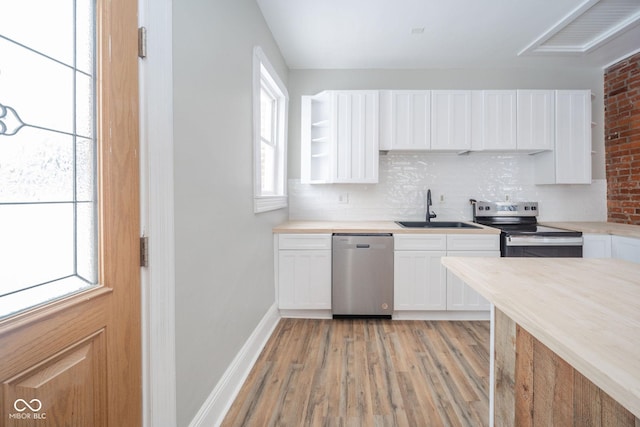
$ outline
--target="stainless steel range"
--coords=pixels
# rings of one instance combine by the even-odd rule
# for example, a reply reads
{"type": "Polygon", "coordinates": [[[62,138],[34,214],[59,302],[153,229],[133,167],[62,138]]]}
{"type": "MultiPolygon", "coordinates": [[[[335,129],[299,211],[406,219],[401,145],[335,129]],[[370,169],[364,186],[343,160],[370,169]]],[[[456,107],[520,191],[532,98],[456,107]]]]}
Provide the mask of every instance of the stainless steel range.
{"type": "Polygon", "coordinates": [[[478,201],[470,199],[473,209],[473,219],[476,223],[501,229],[500,245],[502,257],[582,257],[582,248],[583,242],[582,233],[574,231],[538,225],[537,218],[539,211],[537,202],[494,202],[478,201]]]}

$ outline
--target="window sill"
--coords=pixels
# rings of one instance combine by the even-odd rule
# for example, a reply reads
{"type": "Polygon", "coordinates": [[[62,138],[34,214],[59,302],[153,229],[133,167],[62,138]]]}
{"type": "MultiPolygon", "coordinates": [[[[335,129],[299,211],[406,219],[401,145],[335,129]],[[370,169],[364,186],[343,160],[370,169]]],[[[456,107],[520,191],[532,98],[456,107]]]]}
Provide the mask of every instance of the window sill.
{"type": "Polygon", "coordinates": [[[287,196],[255,196],[254,199],[254,213],[258,213],[281,209],[288,207],[288,200],[287,196]]]}

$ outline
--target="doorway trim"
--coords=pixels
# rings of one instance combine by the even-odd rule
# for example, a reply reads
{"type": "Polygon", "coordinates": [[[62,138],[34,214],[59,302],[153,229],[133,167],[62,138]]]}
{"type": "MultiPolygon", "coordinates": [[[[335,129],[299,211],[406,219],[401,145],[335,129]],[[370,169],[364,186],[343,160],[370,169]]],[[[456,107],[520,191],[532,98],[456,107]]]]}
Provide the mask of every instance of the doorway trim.
{"type": "Polygon", "coordinates": [[[172,26],[172,0],[139,0],[139,26],[147,28],[147,57],[139,60],[140,85],[141,229],[144,236],[148,236],[148,267],[141,269],[142,305],[142,350],[143,426],[175,426],[177,422],[176,401],[175,307],[175,249],[174,226],[173,129],[172,26]]]}

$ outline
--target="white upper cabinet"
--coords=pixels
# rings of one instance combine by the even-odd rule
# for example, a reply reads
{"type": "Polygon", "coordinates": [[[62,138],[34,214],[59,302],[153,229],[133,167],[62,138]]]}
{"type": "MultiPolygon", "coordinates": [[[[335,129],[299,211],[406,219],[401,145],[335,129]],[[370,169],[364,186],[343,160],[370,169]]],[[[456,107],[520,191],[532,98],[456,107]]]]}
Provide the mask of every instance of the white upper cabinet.
{"type": "Polygon", "coordinates": [[[471,97],[471,91],[461,90],[433,90],[431,94],[431,150],[452,150],[465,151],[471,149],[471,112],[472,108],[471,97]]]}
{"type": "Polygon", "coordinates": [[[337,136],[336,176],[334,182],[339,183],[378,183],[379,147],[379,105],[379,96],[378,91],[337,91],[335,95],[337,107],[335,120],[337,136]]]}
{"type": "Polygon", "coordinates": [[[507,151],[516,150],[516,90],[484,90],[482,91],[473,91],[473,107],[474,133],[473,150],[484,150],[507,151]]]}
{"type": "Polygon", "coordinates": [[[429,150],[431,145],[431,91],[425,90],[386,90],[380,92],[380,150],[429,150]]]}
{"type": "Polygon", "coordinates": [[[517,147],[519,150],[532,151],[554,150],[555,114],[555,103],[553,90],[517,90],[517,147]]]}
{"type": "Polygon", "coordinates": [[[591,94],[589,90],[342,90],[338,91],[330,90],[311,96],[303,96],[301,106],[301,182],[306,183],[378,183],[379,150],[456,152],[461,153],[471,151],[526,152],[534,155],[536,184],[591,184],[591,94]]]}
{"type": "Polygon", "coordinates": [[[329,92],[323,92],[315,96],[303,96],[301,100],[301,142],[301,181],[307,183],[326,183],[332,181],[334,174],[333,158],[335,155],[335,141],[333,129],[333,116],[334,112],[332,96],[329,92]]]}
{"type": "Polygon", "coordinates": [[[557,90],[555,94],[555,146],[553,151],[536,154],[536,184],[591,184],[591,95],[590,90],[557,90]]]}
{"type": "Polygon", "coordinates": [[[325,91],[313,96],[303,96],[301,106],[302,123],[301,138],[301,180],[305,183],[378,183],[379,123],[378,91],[325,91]]]}

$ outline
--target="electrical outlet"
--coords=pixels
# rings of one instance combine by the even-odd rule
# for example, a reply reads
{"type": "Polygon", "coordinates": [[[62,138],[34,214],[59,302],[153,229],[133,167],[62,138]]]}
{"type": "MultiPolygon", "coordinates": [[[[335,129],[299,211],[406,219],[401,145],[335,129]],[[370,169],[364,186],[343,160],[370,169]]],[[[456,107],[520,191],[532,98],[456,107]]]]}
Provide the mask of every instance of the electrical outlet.
{"type": "Polygon", "coordinates": [[[439,203],[442,204],[445,202],[445,198],[444,194],[441,194],[439,198],[439,203]]]}
{"type": "Polygon", "coordinates": [[[341,204],[348,204],[349,202],[349,194],[347,193],[343,193],[338,195],[338,203],[341,204]]]}

